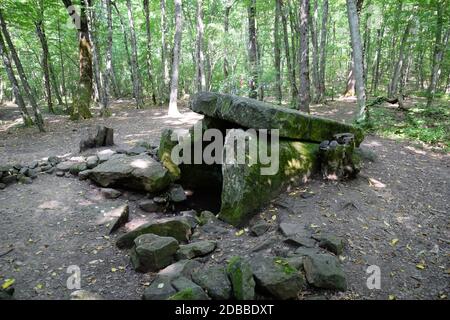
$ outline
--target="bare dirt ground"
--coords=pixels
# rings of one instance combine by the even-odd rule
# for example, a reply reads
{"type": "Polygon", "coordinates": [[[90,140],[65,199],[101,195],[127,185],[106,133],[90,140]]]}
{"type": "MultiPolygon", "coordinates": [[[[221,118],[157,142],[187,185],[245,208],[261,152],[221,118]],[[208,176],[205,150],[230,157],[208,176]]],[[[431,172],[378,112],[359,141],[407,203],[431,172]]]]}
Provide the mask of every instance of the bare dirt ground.
{"type": "MultiPolygon", "coordinates": [[[[349,290],[344,293],[325,292],[320,291],[306,292],[303,298],[356,299],[447,299],[449,292],[449,243],[450,156],[418,148],[415,144],[368,136],[362,145],[376,154],[374,161],[365,161],[362,172],[356,180],[341,183],[325,182],[316,177],[304,186],[284,192],[254,218],[264,218],[273,225],[269,232],[260,237],[252,237],[247,232],[237,237],[236,230],[230,227],[220,236],[219,248],[209,259],[209,263],[224,262],[231,254],[249,255],[256,246],[266,243],[267,249],[282,255],[288,248],[282,246],[277,226],[281,220],[303,224],[312,231],[329,231],[345,238],[348,243],[341,258],[349,284],[349,290]],[[381,271],[381,290],[369,290],[366,285],[368,265],[378,265],[381,271]]],[[[73,178],[59,178],[53,175],[42,174],[30,185],[14,185],[0,191],[0,283],[9,278],[15,278],[16,299],[68,299],[72,291],[66,287],[68,265],[77,265],[81,268],[82,289],[98,293],[109,299],[139,299],[145,287],[151,281],[153,274],[138,274],[130,267],[127,252],[118,250],[114,244],[117,235],[106,236],[105,227],[97,226],[95,222],[106,211],[128,202],[133,222],[159,218],[159,214],[146,214],[136,207],[136,201],[146,195],[126,192],[118,200],[105,200],[100,196],[98,186],[73,178]]],[[[129,147],[139,140],[146,140],[156,144],[164,127],[187,127],[200,117],[185,110],[182,120],[166,118],[164,109],[135,110],[130,101],[117,101],[113,108],[114,116],[105,120],[97,118],[73,124],[64,116],[46,116],[48,132],[39,134],[35,129],[18,129],[13,126],[17,117],[16,109],[11,106],[0,106],[0,163],[26,163],[52,155],[76,155],[82,129],[100,122],[114,128],[117,148],[129,147]]],[[[314,113],[344,121],[350,120],[356,107],[353,101],[337,101],[313,108],[314,113]]]]}

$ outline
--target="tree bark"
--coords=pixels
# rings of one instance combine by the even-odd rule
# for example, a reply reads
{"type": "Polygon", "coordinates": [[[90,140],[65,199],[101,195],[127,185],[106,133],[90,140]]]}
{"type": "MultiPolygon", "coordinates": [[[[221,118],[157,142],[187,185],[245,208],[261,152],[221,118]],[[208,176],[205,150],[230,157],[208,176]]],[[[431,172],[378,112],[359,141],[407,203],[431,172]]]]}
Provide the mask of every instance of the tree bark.
{"type": "Polygon", "coordinates": [[[36,32],[41,44],[42,50],[42,55],[41,60],[44,78],[45,93],[47,101],[48,109],[50,113],[55,113],[53,107],[51,90],[50,75],[48,59],[49,55],[47,40],[46,38],[42,20],[35,22],[36,32]]]}
{"type": "Polygon", "coordinates": [[[203,0],[197,0],[197,11],[196,15],[197,19],[197,28],[196,51],[196,67],[197,89],[199,91],[206,91],[205,65],[205,59],[203,45],[204,47],[203,38],[204,31],[203,14],[203,0]]]}
{"type": "Polygon", "coordinates": [[[312,71],[313,87],[314,89],[312,94],[314,103],[318,103],[319,81],[319,59],[318,36],[318,31],[316,27],[316,22],[318,15],[318,1],[314,0],[313,9],[313,14],[309,14],[308,19],[312,45],[313,50],[312,65],[312,71]]]}
{"type": "MultiPolygon", "coordinates": [[[[81,3],[81,9],[80,11],[78,35],[79,39],[79,53],[80,77],[76,94],[74,95],[71,113],[71,120],[78,120],[81,118],[91,118],[92,116],[90,110],[91,98],[93,90],[93,76],[91,42],[89,36],[89,31],[85,5],[83,0],[81,3]]],[[[62,0],[68,11],[73,13],[71,17],[75,14],[71,0],[62,0]]]]}
{"type": "Polygon", "coordinates": [[[276,80],[275,85],[275,94],[278,104],[281,105],[282,99],[281,73],[281,52],[280,45],[281,47],[280,38],[280,28],[279,23],[280,25],[281,11],[281,5],[280,0],[275,0],[275,11],[274,34],[274,58],[275,76],[276,80]]]}
{"type": "Polygon", "coordinates": [[[358,16],[357,7],[354,0],[347,0],[347,10],[352,46],[353,54],[354,66],[353,70],[355,79],[355,89],[357,97],[358,110],[357,120],[361,122],[367,120],[366,97],[364,84],[363,65],[363,56],[361,43],[361,39],[359,29],[359,20],[358,16]]]}
{"type": "Polygon", "coordinates": [[[437,9],[437,15],[435,37],[435,42],[432,63],[432,69],[429,86],[427,92],[427,107],[430,107],[435,95],[437,84],[438,75],[440,67],[440,61],[443,54],[442,36],[443,18],[443,10],[442,5],[440,1],[436,1],[437,9]]]}
{"type": "Polygon", "coordinates": [[[380,76],[380,69],[381,57],[384,33],[385,27],[384,22],[380,29],[377,30],[377,46],[376,55],[374,63],[374,69],[372,75],[372,82],[371,93],[376,94],[378,89],[378,85],[380,76]]]}
{"type": "MultiPolygon", "coordinates": [[[[228,2],[227,2],[225,7],[224,28],[224,35],[227,40],[229,29],[229,18],[232,6],[232,4],[228,2]]],[[[224,53],[223,70],[225,82],[228,78],[229,74],[228,49],[227,51],[228,42],[226,42],[224,50],[226,51],[224,53]]],[[[227,88],[229,87],[227,82],[227,88]]]]}
{"type": "Polygon", "coordinates": [[[147,46],[147,58],[146,56],[148,82],[150,83],[152,100],[154,105],[158,104],[157,103],[156,93],[153,74],[152,51],[152,41],[151,32],[150,17],[149,0],[144,0],[143,4],[144,6],[144,11],[146,24],[147,46]]]}
{"type": "Polygon", "coordinates": [[[278,0],[281,12],[281,18],[283,30],[284,49],[289,82],[290,84],[290,91],[292,99],[291,103],[295,103],[296,99],[298,95],[298,91],[296,83],[295,72],[293,68],[292,63],[290,52],[289,42],[289,38],[287,26],[287,12],[286,12],[288,8],[283,5],[283,0],[278,0]]]}
{"type": "Polygon", "coordinates": [[[310,88],[309,65],[309,32],[308,28],[309,20],[309,0],[300,0],[300,22],[299,29],[300,41],[298,57],[299,57],[300,73],[300,84],[298,100],[298,110],[305,112],[311,112],[309,107],[311,98],[310,95],[310,88]]]}
{"type": "Polygon", "coordinates": [[[141,85],[139,67],[138,61],[137,44],[135,29],[134,23],[134,19],[132,9],[131,0],[127,0],[126,2],[128,10],[128,16],[130,28],[130,36],[132,52],[131,57],[131,61],[133,77],[133,90],[137,109],[143,108],[143,103],[141,93],[141,85]]]}
{"type": "Polygon", "coordinates": [[[61,86],[62,94],[64,98],[64,104],[67,112],[68,109],[67,94],[65,75],[65,68],[64,63],[62,45],[61,40],[61,36],[60,21],[58,16],[57,26],[58,36],[58,47],[60,63],[61,73],[61,86]]]}
{"type": "MultiPolygon", "coordinates": [[[[3,38],[1,31],[0,34],[0,55],[2,58],[8,78],[11,84],[13,95],[21,113],[22,118],[25,126],[29,126],[33,124],[33,122],[26,108],[25,103],[22,96],[20,92],[19,85],[15,76],[14,73],[3,38]]],[[[3,82],[1,83],[2,89],[2,95],[1,99],[3,102],[3,82]]]]}
{"type": "Polygon", "coordinates": [[[324,101],[325,97],[325,79],[326,57],[327,31],[328,13],[329,5],[328,0],[324,0],[322,10],[322,24],[321,28],[320,47],[320,55],[319,59],[320,63],[319,72],[319,78],[318,97],[317,101],[320,102],[324,101]]]}
{"type": "Polygon", "coordinates": [[[182,30],[182,0],[175,0],[175,26],[174,47],[173,52],[172,75],[171,82],[170,97],[169,110],[168,112],[169,116],[177,116],[180,114],[177,107],[178,91],[179,69],[180,58],[181,52],[182,30]]]}
{"type": "Polygon", "coordinates": [[[248,44],[249,66],[250,71],[249,88],[249,97],[257,100],[258,94],[258,65],[257,42],[256,19],[256,0],[250,0],[247,8],[248,12],[248,23],[249,37],[248,44]]]}
{"type": "Polygon", "coordinates": [[[161,91],[162,102],[164,103],[169,101],[169,94],[170,78],[169,74],[168,53],[168,47],[166,37],[168,33],[168,29],[166,9],[166,4],[165,0],[160,0],[161,18],[161,44],[162,42],[161,51],[161,58],[163,82],[163,87],[161,91]]]}
{"type": "Polygon", "coordinates": [[[27,78],[20,60],[10,37],[7,27],[6,23],[3,16],[3,12],[0,8],[0,17],[1,31],[3,35],[13,60],[17,69],[18,74],[22,84],[23,88],[30,103],[34,114],[35,122],[41,132],[45,132],[42,116],[39,109],[32,90],[28,82],[27,78]]]}

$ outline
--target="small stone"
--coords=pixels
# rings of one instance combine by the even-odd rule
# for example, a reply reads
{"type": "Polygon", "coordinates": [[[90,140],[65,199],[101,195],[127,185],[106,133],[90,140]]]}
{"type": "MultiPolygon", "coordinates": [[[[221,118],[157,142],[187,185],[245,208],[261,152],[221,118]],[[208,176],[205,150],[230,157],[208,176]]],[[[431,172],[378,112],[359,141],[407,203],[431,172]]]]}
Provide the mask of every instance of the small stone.
{"type": "Polygon", "coordinates": [[[17,181],[17,175],[13,174],[11,175],[7,175],[3,177],[2,176],[2,180],[1,182],[6,185],[12,184],[13,183],[17,181]]]}
{"type": "Polygon", "coordinates": [[[107,149],[108,150],[103,150],[97,153],[98,161],[99,164],[103,163],[109,160],[115,153],[113,150],[107,149]]]}
{"type": "Polygon", "coordinates": [[[171,284],[178,292],[169,298],[169,300],[209,300],[209,298],[203,289],[199,286],[190,280],[184,277],[180,277],[173,280],[171,284]]]}
{"type": "Polygon", "coordinates": [[[255,297],[255,282],[253,278],[253,273],[249,264],[249,263],[239,256],[235,256],[229,262],[226,270],[232,284],[234,296],[237,300],[253,300],[255,297]]]}
{"type": "Polygon", "coordinates": [[[305,229],[303,225],[291,223],[286,223],[282,222],[281,224],[280,222],[279,228],[282,234],[287,237],[294,235],[300,234],[304,234],[306,230],[305,229]]]}
{"type": "Polygon", "coordinates": [[[79,290],[72,292],[70,296],[70,300],[104,300],[103,297],[95,293],[84,290],[79,290]]]}
{"type": "Polygon", "coordinates": [[[174,263],[159,271],[158,275],[164,276],[168,277],[172,279],[182,276],[190,279],[201,267],[201,263],[195,260],[181,260],[175,263],[174,263]]]}
{"type": "Polygon", "coordinates": [[[199,221],[197,217],[197,212],[194,210],[189,210],[187,211],[181,211],[180,213],[181,217],[185,218],[188,223],[190,224],[193,229],[197,226],[199,221]]]}
{"type": "Polygon", "coordinates": [[[6,188],[6,185],[2,183],[0,183],[0,190],[2,190],[6,188]]]}
{"type": "Polygon", "coordinates": [[[79,162],[81,163],[77,163],[70,167],[69,172],[73,175],[77,176],[80,172],[85,171],[88,169],[86,163],[84,162],[79,162]]]}
{"type": "Polygon", "coordinates": [[[217,218],[212,212],[208,211],[202,211],[199,217],[199,221],[201,226],[203,226],[207,224],[212,224],[218,222],[218,220],[217,218]]]}
{"type": "Polygon", "coordinates": [[[171,186],[168,193],[170,201],[171,201],[176,203],[185,201],[187,198],[187,197],[184,190],[181,185],[178,185],[176,184],[171,186]]]}
{"type": "Polygon", "coordinates": [[[160,210],[160,206],[152,200],[147,199],[145,200],[140,201],[138,205],[140,209],[146,212],[153,213],[151,212],[156,212],[160,210]]]}
{"type": "Polygon", "coordinates": [[[58,171],[67,172],[69,171],[71,167],[77,164],[77,162],[69,161],[63,161],[65,162],[58,163],[56,166],[56,167],[58,171]]]}
{"type": "Polygon", "coordinates": [[[312,254],[304,257],[303,264],[308,283],[318,288],[330,289],[342,291],[346,291],[347,287],[345,274],[337,258],[334,256],[327,254],[312,254]]]}
{"type": "Polygon", "coordinates": [[[198,257],[204,256],[214,251],[217,245],[216,241],[206,240],[204,241],[195,242],[185,245],[180,245],[180,247],[176,254],[176,257],[178,260],[191,259],[198,257]]]}
{"type": "Polygon", "coordinates": [[[18,179],[18,182],[22,184],[32,184],[32,179],[28,177],[24,176],[20,176],[18,179]]]}
{"type": "Polygon", "coordinates": [[[127,204],[125,204],[104,214],[104,222],[108,222],[110,226],[109,234],[113,233],[114,232],[129,221],[129,208],[127,204]]]}
{"type": "Polygon", "coordinates": [[[258,236],[260,236],[267,232],[269,230],[270,226],[267,222],[263,221],[258,221],[260,222],[255,223],[250,229],[253,235],[258,236]]]}
{"type": "Polygon", "coordinates": [[[170,277],[158,275],[153,281],[150,286],[145,289],[143,295],[142,300],[163,300],[167,299],[176,293],[175,288],[171,284],[171,279],[170,277]]]}
{"type": "Polygon", "coordinates": [[[153,201],[156,203],[160,205],[164,205],[167,204],[168,200],[166,197],[155,197],[154,196],[153,201]]]}
{"type": "Polygon", "coordinates": [[[285,243],[296,246],[301,246],[311,248],[315,247],[316,243],[316,241],[312,238],[308,236],[296,235],[291,235],[284,240],[285,243]]]}
{"type": "Polygon", "coordinates": [[[65,172],[61,171],[57,171],[56,174],[56,176],[61,177],[63,177],[65,174],[65,172]]]}
{"type": "Polygon", "coordinates": [[[99,160],[97,156],[89,156],[86,160],[86,165],[88,169],[92,169],[96,167],[98,164],[99,160]]]}
{"type": "Polygon", "coordinates": [[[335,236],[330,234],[325,233],[323,234],[313,237],[319,241],[319,246],[337,255],[341,255],[343,251],[345,245],[345,241],[343,238],[335,236]]]}
{"type": "Polygon", "coordinates": [[[34,169],[38,167],[39,166],[39,162],[35,160],[36,161],[32,161],[29,166],[30,169],[34,169]]]}
{"type": "Polygon", "coordinates": [[[109,188],[101,188],[100,191],[102,195],[105,199],[116,199],[121,196],[121,192],[115,189],[109,188]]]}
{"type": "Polygon", "coordinates": [[[225,268],[218,266],[213,266],[211,267],[202,269],[197,272],[193,273],[192,280],[204,289],[211,298],[218,300],[229,300],[232,294],[232,290],[230,281],[226,273],[225,268]]]}
{"type": "Polygon", "coordinates": [[[89,177],[91,170],[85,170],[80,172],[79,171],[78,176],[79,180],[87,180],[89,177]]]}
{"type": "Polygon", "coordinates": [[[134,242],[135,246],[131,252],[131,262],[135,270],[141,272],[157,271],[171,264],[174,256],[179,247],[177,240],[171,237],[162,237],[152,234],[145,234],[136,238],[134,242]]]}
{"type": "MultiPolygon", "coordinates": [[[[46,170],[45,171],[46,174],[53,174],[56,170],[56,168],[54,167],[49,166],[51,167],[46,170]]],[[[44,168],[43,166],[42,168],[44,168]]]]}
{"type": "Polygon", "coordinates": [[[126,151],[126,154],[130,156],[134,156],[142,154],[147,152],[147,149],[144,147],[138,146],[136,146],[126,151]]]}
{"type": "Polygon", "coordinates": [[[61,159],[55,156],[51,156],[47,158],[49,159],[47,160],[50,165],[55,166],[61,162],[61,159]]]}

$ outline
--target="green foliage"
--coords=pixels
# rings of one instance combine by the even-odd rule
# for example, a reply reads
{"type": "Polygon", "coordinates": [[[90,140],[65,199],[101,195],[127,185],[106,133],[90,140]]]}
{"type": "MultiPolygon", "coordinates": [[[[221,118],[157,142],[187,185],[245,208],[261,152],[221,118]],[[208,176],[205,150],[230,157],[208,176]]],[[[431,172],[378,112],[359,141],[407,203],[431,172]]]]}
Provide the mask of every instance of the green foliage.
{"type": "Polygon", "coordinates": [[[366,123],[365,127],[368,131],[379,134],[383,136],[398,139],[409,139],[422,142],[442,150],[446,152],[450,152],[450,108],[444,104],[427,108],[422,104],[418,104],[406,111],[401,111],[380,107],[371,109],[371,122],[369,127],[366,123]]]}

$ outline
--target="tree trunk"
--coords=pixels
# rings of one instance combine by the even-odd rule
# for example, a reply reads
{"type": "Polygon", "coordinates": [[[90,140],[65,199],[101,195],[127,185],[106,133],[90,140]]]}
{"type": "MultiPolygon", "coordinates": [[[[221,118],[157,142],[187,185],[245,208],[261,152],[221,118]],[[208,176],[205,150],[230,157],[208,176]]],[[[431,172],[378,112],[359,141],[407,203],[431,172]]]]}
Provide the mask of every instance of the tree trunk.
{"type": "MultiPolygon", "coordinates": [[[[229,2],[227,2],[225,8],[224,29],[224,35],[227,39],[228,36],[229,28],[229,18],[232,6],[229,2]]],[[[228,54],[227,50],[228,42],[227,40],[224,50],[225,50],[224,55],[223,68],[225,82],[228,78],[229,74],[229,69],[228,54]]],[[[227,84],[227,89],[228,87],[228,82],[227,84]]]]}
{"type": "Polygon", "coordinates": [[[400,46],[398,59],[394,69],[393,75],[389,85],[388,96],[389,98],[393,98],[397,95],[399,82],[401,75],[402,70],[404,70],[405,51],[407,47],[408,43],[408,38],[411,32],[413,25],[413,16],[411,15],[404,33],[401,42],[400,46]]]}
{"type": "Polygon", "coordinates": [[[146,25],[147,45],[147,55],[146,59],[147,65],[147,70],[148,80],[150,84],[153,104],[156,105],[157,103],[156,93],[153,74],[152,51],[152,42],[150,22],[150,17],[149,0],[144,0],[144,9],[146,25]]]}
{"type": "MultiPolygon", "coordinates": [[[[291,5],[289,0],[287,0],[288,2],[287,7],[288,5],[289,15],[290,24],[291,38],[291,43],[292,51],[291,49],[292,57],[292,71],[293,77],[295,80],[296,87],[298,92],[297,80],[298,68],[297,52],[298,50],[298,39],[297,34],[299,33],[298,22],[297,24],[295,17],[298,16],[293,14],[291,5]]],[[[298,97],[298,93],[296,97],[295,96],[295,101],[296,101],[298,97]]]]}
{"type": "Polygon", "coordinates": [[[28,82],[27,78],[20,60],[13,44],[10,37],[7,27],[6,23],[3,16],[3,12],[0,8],[0,18],[1,30],[11,55],[16,67],[24,90],[31,105],[34,114],[35,122],[41,132],[45,132],[42,116],[39,109],[37,104],[32,90],[28,82]]]}
{"type": "Polygon", "coordinates": [[[177,105],[178,93],[179,67],[181,51],[182,31],[182,0],[175,0],[175,28],[174,45],[173,54],[172,73],[170,93],[169,113],[168,111],[169,116],[178,116],[179,113],[177,105]]]}
{"type": "Polygon", "coordinates": [[[300,75],[300,86],[298,100],[298,109],[304,112],[311,112],[309,107],[311,98],[310,97],[310,88],[309,65],[309,32],[308,28],[309,16],[309,0],[300,0],[300,24],[299,29],[300,41],[299,50],[298,57],[299,55],[300,75]]]}
{"type": "MultiPolygon", "coordinates": [[[[0,33],[0,55],[2,58],[9,81],[10,81],[15,100],[19,108],[25,126],[29,126],[33,124],[33,122],[26,108],[25,103],[22,96],[20,92],[19,85],[15,76],[8,54],[3,38],[1,31],[0,33]]],[[[2,95],[1,99],[3,102],[3,81],[2,84],[2,95]]]]}
{"type": "Polygon", "coordinates": [[[53,88],[54,94],[56,97],[59,106],[63,106],[64,104],[59,90],[60,90],[57,79],[55,71],[49,55],[48,63],[50,76],[51,82],[53,88]]]}
{"type": "Polygon", "coordinates": [[[131,61],[133,77],[133,90],[137,109],[143,108],[143,103],[141,93],[141,85],[139,67],[138,62],[137,43],[132,9],[131,0],[127,0],[126,2],[128,10],[128,16],[130,28],[130,35],[132,52],[131,57],[131,61]]]}
{"type": "Polygon", "coordinates": [[[249,36],[248,49],[250,73],[249,88],[249,97],[257,100],[258,94],[258,60],[257,51],[256,16],[256,0],[250,0],[248,7],[248,24],[249,36]]]}
{"type": "Polygon", "coordinates": [[[359,28],[359,20],[357,11],[357,7],[354,0],[347,0],[347,10],[352,46],[353,54],[354,66],[353,70],[355,79],[355,92],[356,90],[358,108],[359,110],[357,118],[358,121],[365,121],[368,117],[367,118],[366,101],[366,97],[364,84],[363,65],[363,58],[359,28]]]}
{"type": "Polygon", "coordinates": [[[196,67],[197,89],[199,91],[206,91],[205,65],[205,61],[203,46],[204,46],[203,41],[204,28],[203,17],[203,0],[197,0],[197,12],[196,16],[197,20],[197,28],[196,51],[196,67]]]}
{"type": "Polygon", "coordinates": [[[274,34],[274,56],[275,78],[276,78],[275,83],[275,93],[276,99],[279,105],[281,105],[282,99],[281,74],[281,52],[280,45],[281,47],[280,38],[280,28],[279,28],[281,12],[281,5],[280,0],[275,0],[275,11],[274,34]]]}
{"type": "MultiPolygon", "coordinates": [[[[90,43],[88,23],[86,12],[86,7],[83,0],[81,2],[81,6],[78,29],[79,43],[79,53],[80,77],[76,94],[74,95],[71,113],[71,120],[78,120],[81,118],[91,118],[92,116],[90,110],[91,98],[93,90],[93,76],[91,42],[90,43]]],[[[62,0],[68,10],[71,17],[75,14],[71,0],[62,0]]]]}
{"type": "Polygon", "coordinates": [[[64,97],[64,104],[67,112],[68,109],[67,94],[65,78],[65,69],[63,57],[63,53],[61,39],[61,33],[59,17],[57,22],[58,40],[58,47],[60,63],[61,73],[61,84],[62,94],[64,97]]]}
{"type": "Polygon", "coordinates": [[[121,97],[120,89],[117,82],[114,70],[113,63],[113,34],[112,11],[112,5],[111,0],[106,0],[107,22],[108,33],[107,36],[106,62],[106,70],[105,74],[104,83],[106,87],[107,93],[106,102],[109,106],[109,98],[111,95],[111,91],[113,91],[115,97],[121,97]]]}
{"type": "Polygon", "coordinates": [[[166,4],[165,0],[160,0],[161,16],[161,40],[162,44],[161,49],[161,59],[163,79],[163,85],[161,97],[162,97],[162,102],[164,103],[169,101],[169,93],[170,79],[169,75],[168,52],[168,47],[166,37],[168,33],[168,29],[166,9],[166,4]]]}
{"type": "Polygon", "coordinates": [[[442,38],[443,16],[443,10],[441,2],[437,0],[437,17],[436,24],[435,41],[433,57],[432,64],[432,69],[430,83],[427,92],[427,107],[430,107],[434,97],[436,91],[438,75],[440,67],[440,62],[443,52],[442,38]]]}
{"type": "Polygon", "coordinates": [[[285,55],[287,68],[292,100],[292,103],[295,103],[298,95],[298,91],[296,83],[295,70],[292,65],[291,54],[290,56],[289,38],[287,26],[287,12],[286,12],[288,8],[283,6],[283,0],[277,0],[279,4],[281,11],[281,17],[283,29],[284,47],[285,51],[285,55]]]}
{"type": "Polygon", "coordinates": [[[53,107],[51,90],[50,75],[48,59],[49,55],[47,40],[45,34],[43,27],[43,22],[38,20],[35,24],[37,36],[39,38],[42,49],[42,56],[41,60],[44,78],[44,82],[45,92],[49,112],[55,113],[53,107]]]}
{"type": "Polygon", "coordinates": [[[123,40],[125,51],[126,53],[128,66],[130,71],[130,75],[131,83],[135,82],[134,81],[134,77],[132,72],[131,71],[132,68],[131,57],[128,44],[128,39],[127,32],[125,26],[125,24],[118,8],[114,1],[112,4],[113,5],[117,15],[118,16],[121,28],[121,31],[123,35],[123,40]]]}
{"type": "Polygon", "coordinates": [[[318,14],[318,4],[317,0],[314,0],[313,10],[313,14],[309,14],[308,19],[312,45],[313,51],[312,64],[312,72],[313,86],[314,90],[312,95],[314,103],[318,103],[319,81],[319,60],[318,37],[316,25],[316,22],[318,14]]]}
{"type": "Polygon", "coordinates": [[[320,42],[320,54],[319,61],[320,59],[319,78],[318,97],[317,101],[320,102],[324,101],[325,97],[325,79],[326,57],[327,31],[328,13],[329,5],[328,0],[323,0],[322,17],[321,35],[320,42]]]}
{"type": "Polygon", "coordinates": [[[381,51],[383,42],[383,40],[385,27],[384,22],[381,28],[377,30],[377,48],[376,55],[374,63],[374,68],[372,76],[372,85],[371,90],[372,94],[377,94],[378,86],[380,75],[381,51]]]}

